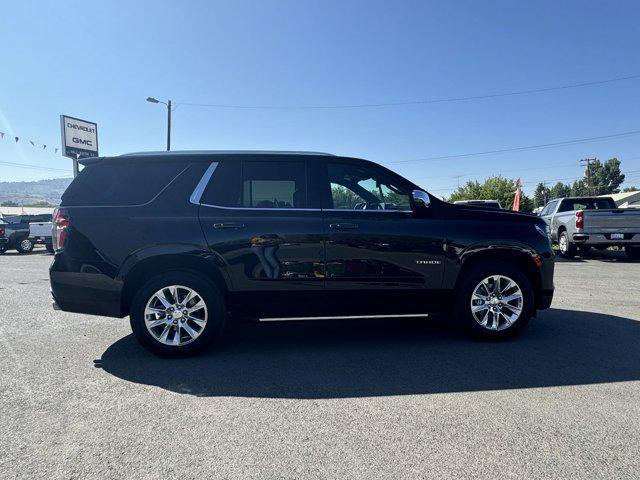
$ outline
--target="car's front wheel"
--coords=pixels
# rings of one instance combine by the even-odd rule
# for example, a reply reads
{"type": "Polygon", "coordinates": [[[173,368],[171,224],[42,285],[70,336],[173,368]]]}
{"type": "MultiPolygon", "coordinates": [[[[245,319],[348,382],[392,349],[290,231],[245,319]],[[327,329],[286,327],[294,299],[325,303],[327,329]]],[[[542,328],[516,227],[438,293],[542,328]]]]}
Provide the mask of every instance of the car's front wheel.
{"type": "Polygon", "coordinates": [[[34,250],[34,244],[30,239],[26,238],[17,243],[16,249],[17,251],[22,254],[29,253],[34,250]]]}
{"type": "Polygon", "coordinates": [[[137,293],[132,302],[130,312],[130,321],[133,332],[140,343],[152,353],[166,357],[179,357],[193,355],[212,343],[219,335],[224,324],[225,312],[222,296],[210,282],[198,275],[187,272],[172,271],[154,278],[147,282],[137,293]]]}
{"type": "Polygon", "coordinates": [[[520,270],[509,264],[498,261],[499,262],[481,263],[465,274],[465,279],[459,291],[456,308],[458,318],[473,335],[485,339],[493,339],[497,340],[510,337],[522,329],[528,322],[534,311],[534,298],[533,289],[529,280],[520,270]]]}

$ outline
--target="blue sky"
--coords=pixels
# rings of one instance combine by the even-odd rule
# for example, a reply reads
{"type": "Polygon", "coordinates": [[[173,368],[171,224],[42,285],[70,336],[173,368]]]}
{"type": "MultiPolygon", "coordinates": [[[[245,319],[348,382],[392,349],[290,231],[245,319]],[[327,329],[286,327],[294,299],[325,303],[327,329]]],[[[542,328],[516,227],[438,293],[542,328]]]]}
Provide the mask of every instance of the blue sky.
{"type": "MultiPolygon", "coordinates": [[[[63,113],[98,122],[101,155],[165,148],[165,113],[161,106],[145,103],[146,96],[191,103],[292,106],[379,103],[480,95],[558,86],[640,74],[640,2],[496,2],[260,1],[102,2],[85,0],[81,2],[11,2],[3,5],[0,20],[0,131],[26,139],[16,144],[7,135],[0,143],[0,161],[71,170],[70,161],[54,154],[50,147],[60,145],[59,115],[63,113]],[[32,147],[27,140],[50,145],[46,150],[32,147]]],[[[367,158],[389,166],[438,195],[445,195],[460,182],[497,173],[521,178],[529,192],[537,181],[578,178],[580,157],[619,158],[632,183],[640,184],[640,135],[562,147],[434,161],[395,163],[404,160],[555,142],[640,130],[640,78],[608,84],[534,94],[471,101],[356,109],[223,109],[179,105],[173,116],[173,149],[273,149],[316,150],[367,158]]],[[[28,180],[65,176],[63,172],[0,166],[0,180],[28,180]]]]}

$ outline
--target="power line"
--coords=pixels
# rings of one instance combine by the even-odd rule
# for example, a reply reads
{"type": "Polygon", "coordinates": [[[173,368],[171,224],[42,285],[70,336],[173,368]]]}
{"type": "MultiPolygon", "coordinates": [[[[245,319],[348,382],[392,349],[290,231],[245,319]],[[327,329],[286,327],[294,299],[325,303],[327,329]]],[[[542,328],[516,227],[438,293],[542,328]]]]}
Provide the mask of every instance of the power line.
{"type": "Polygon", "coordinates": [[[51,167],[46,167],[37,165],[29,164],[25,164],[10,162],[0,161],[0,165],[5,165],[14,167],[31,169],[49,171],[55,171],[60,172],[71,173],[70,170],[51,167]]]}
{"type": "MultiPolygon", "coordinates": [[[[536,167],[501,170],[493,174],[494,175],[503,174],[509,172],[518,172],[540,170],[547,170],[551,168],[555,169],[562,168],[575,167],[575,162],[570,164],[550,165],[542,167],[536,167]]],[[[452,174],[432,176],[427,176],[413,177],[419,179],[449,178],[455,178],[455,179],[480,175],[487,175],[487,171],[481,172],[458,174],[452,175],[452,174]]],[[[634,161],[640,159],[640,155],[628,158],[617,158],[620,160],[626,162],[634,161]]]]}
{"type": "Polygon", "coordinates": [[[506,148],[468,153],[445,155],[405,160],[386,162],[392,164],[398,164],[425,161],[430,161],[451,159],[504,153],[511,152],[546,148],[584,143],[636,135],[640,134],[640,130],[634,130],[632,131],[624,132],[607,135],[583,138],[564,141],[518,147],[506,148]]]}
{"type": "Polygon", "coordinates": [[[358,104],[318,105],[254,105],[232,104],[218,104],[183,102],[177,103],[176,105],[194,106],[198,107],[232,109],[259,109],[282,110],[321,109],[344,109],[371,108],[428,104],[457,102],[524,95],[592,86],[630,80],[634,80],[640,78],[640,74],[626,76],[594,81],[577,83],[551,87],[520,90],[482,95],[454,97],[435,99],[426,99],[396,102],[358,104]]]}

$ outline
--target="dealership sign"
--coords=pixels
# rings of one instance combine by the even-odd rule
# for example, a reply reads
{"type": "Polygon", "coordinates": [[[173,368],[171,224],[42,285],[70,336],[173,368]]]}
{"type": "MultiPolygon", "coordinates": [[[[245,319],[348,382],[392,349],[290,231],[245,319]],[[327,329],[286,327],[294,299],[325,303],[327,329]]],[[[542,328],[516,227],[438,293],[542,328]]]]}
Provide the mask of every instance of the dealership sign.
{"type": "Polygon", "coordinates": [[[61,115],[62,149],[63,156],[69,157],[75,159],[98,156],[98,147],[97,124],[72,117],[61,115]]]}

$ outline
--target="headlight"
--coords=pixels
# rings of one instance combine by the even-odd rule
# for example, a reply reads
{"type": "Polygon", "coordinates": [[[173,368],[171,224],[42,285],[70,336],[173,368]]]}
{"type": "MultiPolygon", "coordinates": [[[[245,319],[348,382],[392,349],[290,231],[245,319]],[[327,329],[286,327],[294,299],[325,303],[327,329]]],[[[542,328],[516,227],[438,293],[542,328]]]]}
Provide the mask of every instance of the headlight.
{"type": "Polygon", "coordinates": [[[550,227],[547,223],[543,226],[535,223],[535,227],[538,232],[542,235],[548,238],[550,238],[551,234],[550,227]]]}

